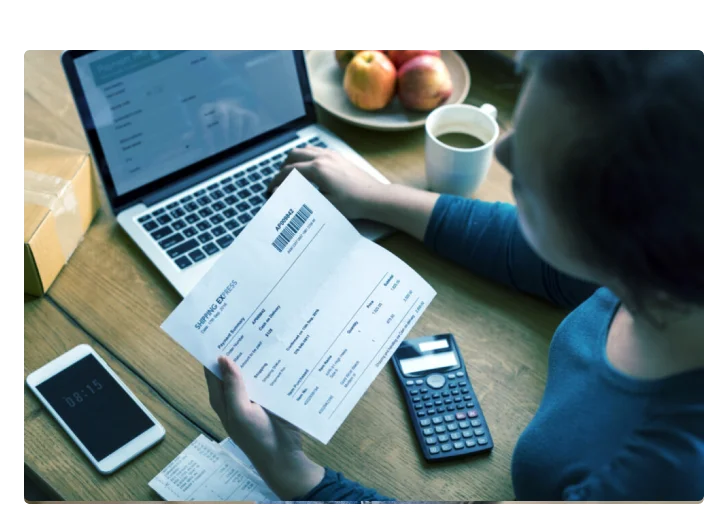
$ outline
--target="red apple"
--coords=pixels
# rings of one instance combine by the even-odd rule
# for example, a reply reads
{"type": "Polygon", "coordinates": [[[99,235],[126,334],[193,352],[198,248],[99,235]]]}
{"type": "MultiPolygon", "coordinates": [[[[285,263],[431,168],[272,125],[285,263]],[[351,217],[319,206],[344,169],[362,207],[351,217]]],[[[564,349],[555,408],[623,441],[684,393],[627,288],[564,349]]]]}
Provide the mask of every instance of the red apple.
{"type": "Polygon", "coordinates": [[[441,52],[438,50],[389,50],[387,54],[397,69],[400,69],[405,63],[414,58],[423,55],[429,55],[437,57],[441,57],[441,52]]]}
{"type": "Polygon", "coordinates": [[[448,99],[452,92],[452,80],[448,69],[444,62],[438,57],[427,55],[422,55],[410,60],[403,65],[398,74],[398,96],[404,107],[411,110],[426,111],[434,109],[448,99]]]}
{"type": "Polygon", "coordinates": [[[394,96],[396,79],[396,70],[389,58],[379,51],[363,51],[355,55],[346,69],[343,81],[343,87],[352,104],[363,110],[378,110],[385,107],[394,96]]]}

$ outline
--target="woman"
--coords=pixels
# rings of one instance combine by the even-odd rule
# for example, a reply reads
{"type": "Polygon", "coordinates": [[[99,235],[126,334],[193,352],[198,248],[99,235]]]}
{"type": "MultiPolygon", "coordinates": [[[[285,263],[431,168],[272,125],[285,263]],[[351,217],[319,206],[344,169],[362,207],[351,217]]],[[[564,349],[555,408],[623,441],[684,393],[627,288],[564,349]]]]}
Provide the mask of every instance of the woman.
{"type": "MultiPolygon", "coordinates": [[[[701,500],[704,496],[704,167],[704,56],[699,52],[535,52],[526,54],[524,63],[529,73],[516,110],[514,131],[497,146],[496,157],[512,174],[516,206],[434,194],[397,185],[386,187],[332,152],[311,148],[292,151],[273,187],[295,168],[312,181],[348,218],[366,218],[386,223],[419,239],[441,255],[462,264],[470,270],[573,310],[558,328],[550,347],[547,385],[539,410],[516,444],[512,465],[513,486],[517,500],[701,500]]],[[[208,375],[211,402],[233,440],[245,451],[269,485],[283,499],[335,501],[387,500],[375,492],[309,460],[301,449],[297,432],[249,401],[239,369],[225,357],[220,359],[224,382],[208,375]]]]}

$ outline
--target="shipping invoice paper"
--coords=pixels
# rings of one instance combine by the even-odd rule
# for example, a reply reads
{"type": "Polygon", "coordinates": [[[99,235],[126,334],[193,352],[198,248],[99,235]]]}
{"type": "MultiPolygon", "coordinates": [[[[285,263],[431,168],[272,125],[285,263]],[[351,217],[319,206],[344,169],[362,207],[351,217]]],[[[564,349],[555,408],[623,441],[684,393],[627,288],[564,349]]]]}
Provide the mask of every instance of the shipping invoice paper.
{"type": "Polygon", "coordinates": [[[293,171],[246,228],[161,326],[168,334],[207,368],[220,377],[217,357],[227,355],[242,369],[250,399],[324,443],[328,442],[435,296],[435,290],[405,263],[383,248],[363,237],[343,215],[297,171],[293,171]]]}

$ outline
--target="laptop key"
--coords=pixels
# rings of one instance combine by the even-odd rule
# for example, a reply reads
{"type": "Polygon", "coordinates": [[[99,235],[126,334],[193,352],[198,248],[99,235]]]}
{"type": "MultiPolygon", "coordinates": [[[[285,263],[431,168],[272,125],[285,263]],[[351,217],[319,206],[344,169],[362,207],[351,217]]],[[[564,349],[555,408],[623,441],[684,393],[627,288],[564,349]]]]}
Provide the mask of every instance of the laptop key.
{"type": "Polygon", "coordinates": [[[283,153],[279,153],[272,158],[275,160],[280,160],[285,157],[283,153]]]}
{"type": "Polygon", "coordinates": [[[192,263],[188,257],[184,256],[176,260],[175,261],[176,265],[181,269],[184,269],[190,266],[192,263]]]}
{"type": "Polygon", "coordinates": [[[139,218],[138,217],[138,222],[143,223],[147,222],[151,217],[151,215],[145,215],[139,218]]]}
{"type": "MultiPolygon", "coordinates": [[[[162,240],[159,244],[163,249],[167,250],[182,242],[185,238],[179,233],[176,234],[162,240]]],[[[174,256],[179,256],[178,254],[174,256]]]]}
{"type": "Polygon", "coordinates": [[[236,218],[243,224],[245,224],[251,220],[252,218],[249,213],[244,213],[240,215],[236,218]]]}
{"type": "Polygon", "coordinates": [[[195,225],[200,231],[204,231],[210,228],[211,227],[210,223],[206,220],[204,220],[195,225]]]}
{"type": "Polygon", "coordinates": [[[236,236],[237,236],[244,230],[245,226],[240,226],[240,227],[233,231],[233,235],[236,236]]]}
{"type": "Polygon", "coordinates": [[[202,216],[201,217],[205,218],[213,213],[212,209],[211,209],[208,207],[204,207],[200,209],[198,213],[202,216]]]}
{"type": "Polygon", "coordinates": [[[226,222],[225,222],[224,226],[231,231],[237,229],[235,228],[239,227],[239,223],[234,219],[233,219],[226,222]]]}
{"type": "Polygon", "coordinates": [[[257,170],[257,166],[255,165],[248,167],[246,170],[247,173],[250,173],[257,170]]]}
{"type": "Polygon", "coordinates": [[[202,196],[196,200],[199,205],[203,206],[208,204],[212,202],[212,200],[207,196],[202,196]]]}
{"type": "Polygon", "coordinates": [[[231,184],[228,184],[223,188],[226,193],[230,194],[237,190],[236,189],[235,185],[231,184]]]}
{"type": "Polygon", "coordinates": [[[190,237],[195,236],[198,232],[193,226],[189,227],[182,232],[185,237],[190,237]]]}
{"type": "Polygon", "coordinates": [[[194,197],[195,195],[196,197],[204,195],[206,192],[206,190],[204,189],[200,189],[194,193],[194,197]]]}
{"type": "Polygon", "coordinates": [[[250,190],[246,189],[243,189],[236,194],[242,199],[248,198],[252,194],[250,190]]]}
{"type": "Polygon", "coordinates": [[[200,218],[197,214],[193,213],[185,217],[185,220],[190,224],[192,224],[199,221],[201,219],[200,218]]]}
{"type": "Polygon", "coordinates": [[[254,192],[261,192],[265,190],[265,187],[260,183],[255,183],[249,188],[254,192]]]}
{"type": "Polygon", "coordinates": [[[225,228],[220,225],[219,225],[212,230],[212,234],[216,237],[218,237],[226,233],[225,228]]]}
{"type": "Polygon", "coordinates": [[[258,205],[264,202],[264,198],[263,198],[260,196],[256,195],[251,198],[250,198],[249,202],[254,205],[258,205]]]}
{"type": "Polygon", "coordinates": [[[232,207],[226,209],[221,213],[227,218],[231,218],[236,215],[236,212],[232,207]]]}
{"type": "Polygon", "coordinates": [[[261,206],[256,206],[250,210],[250,214],[253,216],[255,216],[261,208],[261,206]]]}
{"type": "Polygon", "coordinates": [[[304,143],[301,143],[297,144],[295,148],[300,149],[300,148],[304,148],[306,145],[305,141],[304,143]]]}
{"type": "Polygon", "coordinates": [[[261,171],[262,174],[267,175],[273,174],[274,170],[270,167],[264,167],[261,171]]]}
{"type": "Polygon", "coordinates": [[[322,141],[319,141],[315,143],[315,145],[321,148],[327,148],[327,144],[322,141]]]}
{"type": "Polygon", "coordinates": [[[212,208],[216,211],[220,211],[226,207],[226,205],[222,202],[220,201],[213,203],[212,208]]]}
{"type": "Polygon", "coordinates": [[[206,258],[206,256],[204,252],[199,249],[195,250],[188,254],[188,255],[194,262],[198,262],[206,258]]]}
{"type": "Polygon", "coordinates": [[[241,188],[246,186],[250,183],[245,179],[243,178],[236,181],[236,185],[241,188]]]}
{"type": "Polygon", "coordinates": [[[193,196],[191,194],[180,199],[181,204],[182,203],[185,203],[189,201],[193,200],[193,196]]]}
{"type": "Polygon", "coordinates": [[[210,233],[201,233],[197,238],[201,243],[205,243],[210,241],[214,238],[213,237],[210,233]]]}
{"type": "Polygon", "coordinates": [[[173,231],[171,227],[167,226],[165,226],[150,233],[152,237],[153,238],[158,241],[159,240],[173,233],[173,231]]]}
{"type": "Polygon", "coordinates": [[[255,174],[251,174],[248,178],[250,182],[255,182],[261,179],[262,177],[263,176],[259,173],[253,173],[255,174]]]}
{"type": "Polygon", "coordinates": [[[225,235],[216,241],[219,246],[224,249],[225,248],[229,246],[234,240],[234,238],[230,235],[225,235]]]}
{"type": "Polygon", "coordinates": [[[198,205],[193,201],[186,203],[184,207],[185,208],[187,212],[191,212],[197,209],[198,207],[198,205]]]}
{"type": "Polygon", "coordinates": [[[178,206],[178,202],[173,202],[169,204],[166,207],[167,210],[170,210],[178,206]]]}
{"type": "Polygon", "coordinates": [[[234,176],[235,179],[241,178],[241,177],[245,176],[245,171],[241,171],[237,173],[234,176]]]}
{"type": "Polygon", "coordinates": [[[170,212],[174,218],[179,218],[185,215],[185,211],[181,208],[179,207],[170,212]]]}
{"type": "Polygon", "coordinates": [[[185,224],[184,220],[179,219],[171,224],[171,227],[176,230],[179,230],[184,228],[185,226],[186,228],[186,222],[185,224]]]}
{"type": "Polygon", "coordinates": [[[143,226],[146,230],[151,231],[157,228],[158,228],[159,225],[155,221],[151,220],[143,224],[143,226]]]}
{"type": "Polygon", "coordinates": [[[236,205],[236,208],[241,212],[247,211],[251,206],[246,202],[241,202],[236,205]]]}
{"type": "Polygon", "coordinates": [[[237,199],[233,196],[228,196],[223,200],[227,203],[225,204],[231,205],[237,201],[237,199]]]}
{"type": "Polygon", "coordinates": [[[220,190],[216,190],[211,193],[210,196],[213,200],[218,200],[224,196],[224,193],[220,190]]]}
{"type": "Polygon", "coordinates": [[[162,225],[168,224],[172,220],[171,216],[167,214],[163,214],[157,218],[157,221],[162,225]]]}
{"type": "Polygon", "coordinates": [[[191,238],[185,242],[167,251],[167,254],[172,258],[177,258],[198,247],[199,243],[195,238],[191,238]]]}
{"type": "Polygon", "coordinates": [[[213,191],[218,188],[219,184],[220,183],[214,183],[206,187],[207,190],[212,191],[213,191]]]}
{"type": "Polygon", "coordinates": [[[211,242],[204,246],[203,245],[203,250],[209,255],[211,255],[218,252],[219,250],[218,246],[215,244],[211,242]]]}
{"type": "Polygon", "coordinates": [[[211,216],[209,220],[214,224],[218,224],[224,221],[224,217],[219,214],[214,214],[216,215],[211,216]]]}
{"type": "Polygon", "coordinates": [[[164,208],[160,208],[151,212],[153,213],[152,214],[156,217],[165,213],[165,209],[164,208]]]}
{"type": "Polygon", "coordinates": [[[263,167],[269,164],[271,160],[270,159],[266,159],[261,162],[260,162],[258,166],[261,167],[263,167]]]}

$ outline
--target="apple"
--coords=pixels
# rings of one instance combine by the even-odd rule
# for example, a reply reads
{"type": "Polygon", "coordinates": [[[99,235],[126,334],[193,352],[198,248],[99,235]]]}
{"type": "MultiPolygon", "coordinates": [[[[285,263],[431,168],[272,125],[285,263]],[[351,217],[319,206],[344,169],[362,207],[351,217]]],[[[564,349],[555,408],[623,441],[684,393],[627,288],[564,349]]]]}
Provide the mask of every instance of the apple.
{"type": "Polygon", "coordinates": [[[449,71],[441,58],[429,55],[422,55],[414,58],[404,64],[398,73],[398,96],[404,107],[411,110],[426,111],[434,109],[448,99],[452,92],[452,81],[449,71]]]}
{"type": "Polygon", "coordinates": [[[378,110],[384,108],[394,96],[396,80],[396,70],[389,58],[379,51],[363,51],[356,54],[346,68],[343,83],[344,90],[351,102],[357,107],[364,110],[378,110]]]}
{"type": "Polygon", "coordinates": [[[335,50],[335,58],[340,68],[344,71],[349,63],[360,50],[335,50]]]}
{"type": "Polygon", "coordinates": [[[398,70],[408,61],[418,56],[425,55],[440,57],[442,53],[438,50],[389,50],[387,54],[398,70]]]}

